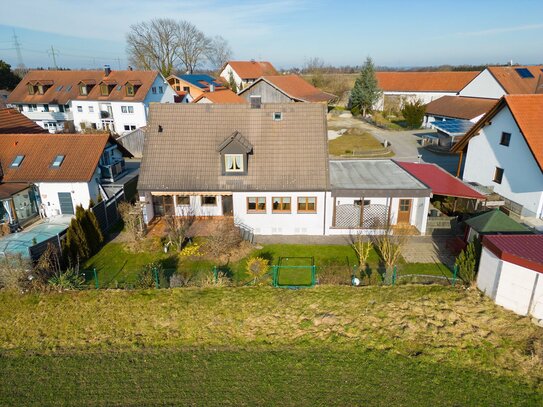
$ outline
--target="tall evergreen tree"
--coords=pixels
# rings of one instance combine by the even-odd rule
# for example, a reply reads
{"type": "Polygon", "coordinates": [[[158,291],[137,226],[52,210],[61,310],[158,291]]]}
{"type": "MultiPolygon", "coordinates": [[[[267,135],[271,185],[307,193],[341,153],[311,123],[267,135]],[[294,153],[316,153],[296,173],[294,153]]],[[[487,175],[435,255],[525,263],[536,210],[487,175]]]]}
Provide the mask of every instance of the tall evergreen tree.
{"type": "Polygon", "coordinates": [[[237,93],[238,91],[237,85],[232,71],[231,72],[230,70],[228,83],[230,88],[233,92],[237,93]]]}
{"type": "Polygon", "coordinates": [[[3,60],[0,60],[0,89],[6,89],[11,90],[15,88],[21,79],[11,70],[11,66],[3,60]]]}
{"type": "Polygon", "coordinates": [[[378,101],[382,94],[382,92],[379,87],[375,72],[375,67],[371,58],[368,57],[365,62],[351,92],[349,103],[351,109],[356,108],[362,112],[363,116],[372,111],[373,107],[378,101]]]}

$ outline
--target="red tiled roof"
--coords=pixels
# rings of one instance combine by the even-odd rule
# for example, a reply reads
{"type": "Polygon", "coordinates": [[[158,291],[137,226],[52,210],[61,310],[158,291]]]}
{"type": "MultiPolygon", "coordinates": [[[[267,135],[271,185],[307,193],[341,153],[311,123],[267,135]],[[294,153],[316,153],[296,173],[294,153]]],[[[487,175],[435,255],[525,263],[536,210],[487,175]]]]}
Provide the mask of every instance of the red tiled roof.
{"type": "Polygon", "coordinates": [[[495,99],[476,98],[457,96],[450,96],[446,95],[431,102],[426,105],[426,114],[428,115],[446,117],[470,120],[480,116],[488,112],[496,103],[495,99]]]}
{"type": "Polygon", "coordinates": [[[255,79],[267,75],[277,75],[278,73],[271,63],[266,61],[229,61],[228,63],[237,74],[243,79],[255,79]]]}
{"type": "MultiPolygon", "coordinates": [[[[336,96],[322,91],[306,81],[301,77],[297,75],[292,74],[290,75],[284,75],[264,76],[259,79],[267,82],[290,97],[297,100],[307,102],[329,102],[337,98],[336,96]]],[[[255,85],[253,83],[251,86],[243,90],[241,93],[255,85]]]]}
{"type": "Polygon", "coordinates": [[[498,257],[503,260],[538,272],[543,274],[543,235],[484,235],[482,242],[483,246],[487,248],[498,257]]]}
{"type": "Polygon", "coordinates": [[[49,133],[42,128],[34,122],[15,109],[5,108],[7,109],[0,109],[0,134],[17,133],[49,133]]]}
{"type": "Polygon", "coordinates": [[[113,71],[106,77],[103,70],[76,71],[34,70],[27,73],[8,98],[8,103],[25,103],[36,104],[40,103],[55,104],[67,104],[70,100],[115,101],[129,101],[140,102],[144,100],[157,76],[159,71],[126,70],[122,71],[113,71]],[[49,86],[43,95],[37,94],[29,95],[27,84],[39,83],[47,82],[49,86]],[[103,80],[110,84],[115,83],[116,85],[111,86],[112,90],[108,96],[100,96],[100,84],[103,80]],[[79,91],[79,83],[84,83],[88,85],[94,85],[87,96],[80,96],[79,91]],[[134,96],[126,96],[126,83],[139,85],[134,96]]]}
{"type": "Polygon", "coordinates": [[[532,95],[507,95],[501,98],[488,113],[452,148],[452,152],[459,152],[467,147],[470,139],[479,133],[479,132],[503,107],[507,106],[510,110],[527,144],[540,168],[543,170],[543,95],[532,95]]]}
{"type": "Polygon", "coordinates": [[[477,71],[441,71],[439,72],[376,72],[376,76],[380,87],[382,91],[421,92],[458,92],[480,73],[477,71]]]}
{"type": "Polygon", "coordinates": [[[3,182],[88,182],[92,177],[98,164],[101,154],[109,141],[117,143],[107,134],[7,134],[0,137],[0,164],[4,173],[3,182]],[[57,155],[65,155],[64,160],[59,168],[52,168],[51,165],[57,155]],[[22,155],[25,157],[18,168],[9,167],[17,155],[22,155]]]}
{"type": "Polygon", "coordinates": [[[485,196],[481,194],[444,170],[435,164],[421,163],[395,162],[401,167],[427,186],[431,188],[433,194],[440,195],[474,199],[485,199],[485,196]]]}
{"type": "Polygon", "coordinates": [[[205,92],[195,99],[192,103],[196,103],[202,99],[206,98],[211,102],[215,104],[224,104],[247,103],[247,101],[229,89],[219,89],[212,92],[205,92]]]}
{"type": "Polygon", "coordinates": [[[501,66],[499,67],[488,67],[488,70],[508,94],[530,94],[543,93],[543,84],[542,82],[543,66],[501,66]],[[517,69],[527,69],[533,77],[529,78],[522,78],[517,71],[517,69]]]}

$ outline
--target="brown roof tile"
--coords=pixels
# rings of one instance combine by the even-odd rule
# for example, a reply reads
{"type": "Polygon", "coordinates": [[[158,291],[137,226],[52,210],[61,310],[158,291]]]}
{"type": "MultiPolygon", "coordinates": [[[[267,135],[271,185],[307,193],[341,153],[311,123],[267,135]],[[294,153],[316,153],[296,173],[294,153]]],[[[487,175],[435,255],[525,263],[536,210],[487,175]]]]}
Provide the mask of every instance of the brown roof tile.
{"type": "Polygon", "coordinates": [[[278,73],[271,63],[266,61],[229,61],[228,63],[242,79],[255,79],[265,75],[277,75],[278,73]]]}
{"type": "Polygon", "coordinates": [[[438,72],[376,72],[379,85],[382,91],[419,92],[458,92],[479,74],[479,71],[442,71],[438,72]]]}
{"type": "Polygon", "coordinates": [[[291,98],[299,101],[308,102],[324,102],[328,103],[337,98],[337,96],[324,92],[315,87],[297,75],[292,74],[290,75],[282,75],[264,76],[243,90],[240,94],[246,91],[260,81],[265,81],[291,98]]]}
{"type": "Polygon", "coordinates": [[[5,134],[0,137],[0,162],[4,175],[2,182],[88,182],[92,177],[95,171],[102,153],[109,140],[113,141],[108,134],[48,134],[44,135],[32,134],[5,134]],[[59,168],[50,168],[57,155],[65,155],[64,160],[59,168]],[[11,164],[17,155],[23,155],[24,159],[18,168],[10,168],[11,164]]]}
{"type": "Polygon", "coordinates": [[[0,109],[0,134],[15,133],[49,133],[42,128],[33,121],[29,119],[17,110],[13,109],[5,108],[7,109],[0,109]]]}
{"type": "Polygon", "coordinates": [[[507,66],[505,67],[488,67],[488,70],[494,77],[508,94],[529,94],[542,93],[543,89],[541,80],[543,72],[543,66],[507,66]],[[517,69],[527,69],[533,77],[524,78],[518,73],[517,69]]]}
{"type": "Polygon", "coordinates": [[[28,103],[67,104],[70,100],[129,101],[139,102],[143,101],[157,76],[159,71],[124,70],[119,72],[114,70],[106,77],[103,70],[76,71],[34,70],[27,73],[8,98],[8,103],[28,103]],[[42,96],[38,94],[30,95],[27,87],[29,83],[34,84],[39,82],[43,84],[48,83],[49,87],[42,96]],[[109,84],[115,83],[109,96],[101,96],[99,84],[104,80],[109,84]],[[126,96],[126,83],[130,83],[140,85],[134,96],[126,96]],[[79,95],[79,83],[94,85],[90,92],[85,96],[79,95]]]}
{"type": "Polygon", "coordinates": [[[444,96],[431,102],[426,105],[426,113],[427,115],[448,117],[462,119],[470,120],[482,115],[489,111],[497,102],[493,99],[475,98],[456,96],[444,96]]]}
{"type": "Polygon", "coordinates": [[[326,189],[328,184],[326,113],[326,107],[320,104],[298,103],[264,104],[260,109],[251,108],[249,104],[153,104],[150,108],[150,115],[138,185],[139,191],[305,191],[321,191],[326,189]],[[216,149],[236,131],[254,147],[248,162],[247,175],[222,175],[220,156],[216,149]],[[273,112],[282,112],[282,121],[273,120],[273,112]]]}
{"type": "Polygon", "coordinates": [[[219,89],[212,92],[205,92],[195,99],[192,103],[196,103],[202,99],[207,98],[211,103],[218,104],[246,103],[247,103],[245,99],[239,96],[235,93],[229,89],[219,89]]]}

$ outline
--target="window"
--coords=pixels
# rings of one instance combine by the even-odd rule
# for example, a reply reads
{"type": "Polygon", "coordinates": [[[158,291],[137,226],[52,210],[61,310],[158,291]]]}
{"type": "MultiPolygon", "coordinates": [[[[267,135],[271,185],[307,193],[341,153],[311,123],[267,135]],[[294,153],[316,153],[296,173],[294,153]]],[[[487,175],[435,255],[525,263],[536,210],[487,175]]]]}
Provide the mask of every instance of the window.
{"type": "Polygon", "coordinates": [[[77,106],[77,111],[79,112],[83,112],[83,107],[81,106],[77,106]]]}
{"type": "Polygon", "coordinates": [[[57,92],[61,91],[63,87],[63,85],[59,85],[56,89],[57,92]]]}
{"type": "Polygon", "coordinates": [[[134,107],[132,106],[121,106],[121,109],[122,113],[134,113],[134,107]]]}
{"type": "Polygon", "coordinates": [[[130,84],[127,84],[126,87],[126,95],[129,96],[134,96],[135,92],[134,86],[130,84]]]}
{"type": "Polygon", "coordinates": [[[100,87],[100,94],[103,96],[108,96],[109,94],[109,86],[106,84],[101,84],[100,87]]]}
{"type": "Polygon", "coordinates": [[[534,78],[534,75],[526,68],[515,68],[515,70],[520,77],[524,79],[529,78],[534,78]]]}
{"type": "Polygon", "coordinates": [[[124,130],[126,131],[135,130],[136,128],[136,126],[134,125],[124,125],[124,130]]]}
{"type": "Polygon", "coordinates": [[[152,93],[155,94],[157,93],[157,91],[156,87],[152,87],[152,93]]]}
{"type": "Polygon", "coordinates": [[[204,206],[216,206],[217,204],[217,197],[215,196],[202,196],[201,199],[201,205],[204,206]]]}
{"type": "Polygon", "coordinates": [[[70,91],[72,89],[72,85],[68,85],[65,90],[66,90],[66,92],[70,91]]]}
{"type": "Polygon", "coordinates": [[[79,87],[79,91],[80,95],[85,96],[88,94],[88,90],[86,85],[84,84],[80,84],[79,87]]]}
{"type": "Polygon", "coordinates": [[[57,155],[54,160],[51,166],[51,167],[56,168],[60,167],[65,157],[64,155],[57,155]]]}
{"type": "Polygon", "coordinates": [[[38,90],[38,94],[43,95],[44,93],[44,89],[43,85],[39,85],[37,86],[38,90]]]}
{"type": "Polygon", "coordinates": [[[399,211],[403,212],[407,212],[410,211],[411,204],[411,200],[409,199],[400,199],[399,204],[399,211]]]}
{"type": "Polygon", "coordinates": [[[127,106],[121,106],[121,112],[123,113],[127,113],[127,106]]]}
{"type": "Polygon", "coordinates": [[[14,168],[18,168],[21,164],[24,159],[25,156],[23,155],[17,155],[10,165],[10,167],[14,168]]]}
{"type": "Polygon", "coordinates": [[[58,105],[59,112],[63,112],[65,111],[64,109],[64,105],[58,105]]]}
{"type": "Polygon", "coordinates": [[[224,155],[225,163],[225,171],[228,172],[242,172],[244,171],[243,154],[226,154],[224,155]]]}
{"type": "Polygon", "coordinates": [[[183,87],[183,91],[189,93],[190,91],[190,87],[183,87]]]}
{"type": "Polygon", "coordinates": [[[49,112],[49,106],[48,104],[44,104],[43,107],[44,111],[43,109],[44,112],[49,112]]]}
{"type": "Polygon", "coordinates": [[[257,212],[266,212],[266,198],[264,197],[248,197],[247,200],[247,211],[248,213],[257,212]]]}
{"type": "Polygon", "coordinates": [[[503,177],[504,169],[497,167],[496,167],[494,175],[493,181],[499,184],[501,184],[503,177]]]}
{"type": "Polygon", "coordinates": [[[366,206],[371,204],[371,201],[369,200],[354,200],[354,205],[361,206],[366,206]]]}
{"type": "Polygon", "coordinates": [[[177,205],[179,206],[181,205],[186,206],[190,205],[190,196],[178,196],[176,197],[177,205]]]}
{"type": "Polygon", "coordinates": [[[70,105],[66,104],[68,105],[64,105],[64,108],[66,112],[70,112],[70,105]]]}
{"type": "Polygon", "coordinates": [[[502,133],[500,141],[500,145],[507,146],[509,146],[511,137],[511,135],[510,133],[502,132],[502,133]]]}
{"type": "Polygon", "coordinates": [[[128,113],[134,113],[134,107],[132,106],[128,106],[128,113]]]}
{"type": "Polygon", "coordinates": [[[89,106],[88,108],[90,113],[93,113],[94,111],[94,107],[93,106],[89,106]]]}
{"type": "Polygon", "coordinates": [[[291,209],[291,198],[289,197],[275,197],[273,198],[272,199],[272,208],[273,212],[286,212],[290,213],[291,209]]]}
{"type": "Polygon", "coordinates": [[[309,212],[313,213],[316,212],[316,197],[298,197],[298,212],[309,212]]]}
{"type": "Polygon", "coordinates": [[[157,88],[159,89],[159,93],[161,94],[165,93],[163,92],[163,88],[164,87],[160,86],[157,88]]]}
{"type": "Polygon", "coordinates": [[[35,87],[33,85],[29,84],[28,87],[28,92],[30,95],[34,95],[35,93],[35,87]]]}
{"type": "Polygon", "coordinates": [[[282,112],[274,112],[273,115],[273,119],[274,121],[278,121],[282,120],[282,112]]]}

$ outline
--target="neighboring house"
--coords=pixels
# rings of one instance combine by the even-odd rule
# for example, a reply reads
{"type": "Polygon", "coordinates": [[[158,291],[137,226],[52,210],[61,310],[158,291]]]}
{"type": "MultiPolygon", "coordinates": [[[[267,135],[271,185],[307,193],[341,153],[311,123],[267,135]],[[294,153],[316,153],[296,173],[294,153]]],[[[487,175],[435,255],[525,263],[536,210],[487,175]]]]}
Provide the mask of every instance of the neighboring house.
{"type": "Polygon", "coordinates": [[[145,144],[138,189],[144,209],[144,219],[148,224],[153,218],[167,215],[230,216],[238,226],[249,229],[256,235],[328,235],[359,233],[380,233],[389,226],[402,225],[409,226],[413,233],[424,233],[431,189],[390,160],[328,161],[326,115],[326,105],[312,103],[285,103],[281,104],[153,105],[145,144]]]}
{"type": "Polygon", "coordinates": [[[226,82],[230,82],[230,78],[232,77],[236,84],[238,90],[239,92],[262,76],[278,75],[277,71],[270,62],[264,61],[256,61],[252,60],[250,61],[230,61],[225,64],[220,71],[220,77],[224,79],[226,82]]]}
{"type": "Polygon", "coordinates": [[[483,237],[482,244],[483,245],[477,277],[477,287],[498,304],[520,315],[529,315],[538,320],[543,320],[543,235],[490,235],[483,237]]]}
{"type": "Polygon", "coordinates": [[[7,106],[7,99],[9,95],[10,92],[4,89],[0,89],[0,109],[6,108],[7,106]]]}
{"type": "Polygon", "coordinates": [[[419,100],[425,104],[429,103],[444,96],[453,96],[458,94],[479,72],[475,71],[440,71],[438,72],[376,72],[379,87],[383,92],[383,96],[379,102],[375,105],[375,110],[397,109],[401,108],[404,103],[419,100]]]}
{"type": "Polygon", "coordinates": [[[143,153],[143,149],[144,143],[146,126],[124,134],[116,139],[134,158],[141,158],[143,153]]]}
{"type": "Polygon", "coordinates": [[[186,94],[188,93],[194,100],[206,92],[222,89],[225,89],[225,86],[214,78],[205,74],[187,74],[178,76],[174,75],[170,75],[167,80],[170,85],[178,94],[182,93],[186,94]]]}
{"type": "Polygon", "coordinates": [[[451,150],[461,154],[459,168],[465,159],[463,177],[464,181],[473,182],[488,187],[506,199],[512,201],[511,205],[520,216],[528,217],[543,218],[543,95],[509,95],[503,97],[451,150]]]}
{"type": "Polygon", "coordinates": [[[470,242],[476,239],[480,239],[483,235],[498,234],[530,234],[531,230],[527,227],[517,222],[498,209],[496,209],[471,218],[465,221],[466,226],[465,237],[466,242],[470,242]]]}
{"type": "Polygon", "coordinates": [[[203,93],[192,102],[195,103],[204,103],[227,104],[232,104],[247,103],[246,100],[229,89],[220,89],[203,93]]]}
{"type": "Polygon", "coordinates": [[[543,66],[503,66],[499,67],[489,67],[481,72],[460,90],[459,95],[469,97],[499,99],[504,95],[525,94],[534,94],[543,93],[543,88],[542,73],[543,66]]]}
{"type": "Polygon", "coordinates": [[[17,110],[10,108],[0,109],[0,134],[26,133],[41,134],[48,132],[28,118],[17,110]]]}
{"type": "Polygon", "coordinates": [[[77,204],[87,208],[91,199],[96,203],[101,196],[105,201],[109,198],[103,189],[111,184],[117,184],[122,177],[128,182],[129,178],[125,166],[124,156],[130,155],[109,134],[5,134],[0,136],[0,221],[21,226],[38,216],[40,206],[44,211],[46,216],[54,216],[60,214],[74,214],[77,204]]]}
{"type": "Polygon", "coordinates": [[[158,71],[138,71],[134,70],[114,71],[107,67],[102,71],[93,70],[85,71],[72,71],[36,70],[28,72],[8,98],[8,103],[16,107],[26,116],[50,132],[93,130],[108,130],[114,133],[121,134],[146,125],[149,104],[153,102],[164,103],[173,103],[175,94],[173,90],[158,71]]]}
{"type": "Polygon", "coordinates": [[[322,91],[316,88],[301,77],[297,75],[277,75],[273,76],[263,76],[242,90],[238,94],[248,101],[255,96],[259,96],[262,103],[310,102],[330,103],[337,99],[337,96],[322,91]]]}

